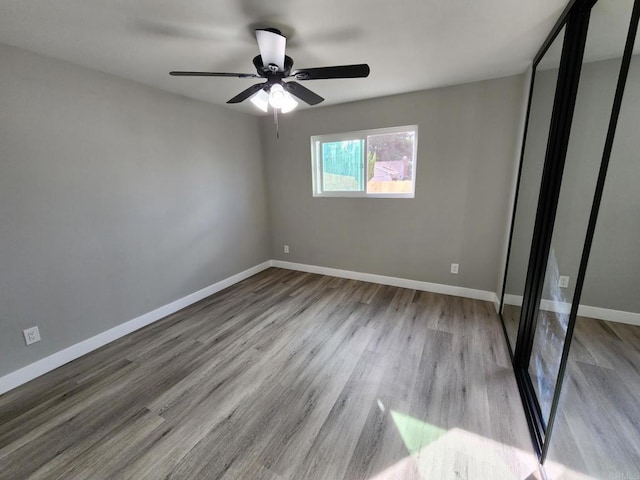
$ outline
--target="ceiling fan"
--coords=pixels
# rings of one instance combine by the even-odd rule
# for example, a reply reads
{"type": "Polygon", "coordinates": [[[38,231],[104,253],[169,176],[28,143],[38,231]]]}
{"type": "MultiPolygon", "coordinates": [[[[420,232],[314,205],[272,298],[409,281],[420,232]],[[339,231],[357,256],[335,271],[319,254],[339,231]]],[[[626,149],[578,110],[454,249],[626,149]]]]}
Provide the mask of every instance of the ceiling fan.
{"type": "Polygon", "coordinates": [[[321,79],[360,78],[369,76],[370,70],[368,64],[359,64],[301,69],[292,71],[293,59],[285,54],[286,38],[278,29],[273,28],[255,29],[260,54],[252,59],[258,74],[248,73],[171,71],[169,75],[178,76],[197,76],[255,78],[264,78],[265,82],[252,85],[231,99],[226,102],[232,104],[239,103],[249,98],[257,107],[266,112],[270,104],[275,112],[279,111],[286,113],[294,109],[298,103],[293,97],[300,99],[310,105],[316,105],[322,102],[323,98],[295,81],[283,81],[289,78],[302,81],[321,79]]]}

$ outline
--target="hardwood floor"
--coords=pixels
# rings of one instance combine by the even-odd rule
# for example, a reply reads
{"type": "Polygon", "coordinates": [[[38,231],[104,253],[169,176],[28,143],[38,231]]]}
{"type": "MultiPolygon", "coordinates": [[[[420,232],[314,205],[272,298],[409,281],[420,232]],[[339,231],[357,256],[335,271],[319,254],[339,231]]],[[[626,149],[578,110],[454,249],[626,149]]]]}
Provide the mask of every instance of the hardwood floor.
{"type": "Polygon", "coordinates": [[[526,479],[538,470],[499,320],[490,303],[362,282],[272,268],[14,390],[0,397],[0,479],[9,479],[307,479],[526,479]]]}
{"type": "MultiPolygon", "coordinates": [[[[640,478],[640,327],[584,317],[577,317],[555,426],[545,467],[552,478],[558,480],[580,480],[596,478],[640,478]]],[[[541,310],[533,348],[533,359],[530,365],[529,372],[543,412],[550,410],[566,333],[568,316],[541,310]]],[[[508,331],[517,332],[519,307],[505,306],[504,320],[508,331]]]]}
{"type": "Polygon", "coordinates": [[[570,479],[584,478],[574,472],[580,472],[594,478],[640,478],[640,327],[578,316],[571,346],[556,424],[554,428],[548,461],[558,464],[557,471],[562,473],[562,465],[574,471],[560,474],[555,478],[570,479]]]}

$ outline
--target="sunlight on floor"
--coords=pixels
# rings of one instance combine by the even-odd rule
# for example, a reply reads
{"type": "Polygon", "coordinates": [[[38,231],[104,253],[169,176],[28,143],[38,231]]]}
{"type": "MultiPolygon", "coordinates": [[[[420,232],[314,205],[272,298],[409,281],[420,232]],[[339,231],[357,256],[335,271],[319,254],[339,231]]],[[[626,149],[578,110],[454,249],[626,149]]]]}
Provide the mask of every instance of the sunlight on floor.
{"type": "MultiPolygon", "coordinates": [[[[458,428],[446,430],[399,412],[391,410],[390,415],[410,455],[368,480],[419,480],[436,478],[440,480],[482,479],[503,480],[528,480],[541,479],[538,469],[537,458],[533,452],[527,452],[458,428]]],[[[550,480],[594,480],[590,477],[570,470],[560,465],[551,463],[545,467],[550,480]]],[[[379,402],[380,408],[384,411],[384,406],[379,402]]]]}

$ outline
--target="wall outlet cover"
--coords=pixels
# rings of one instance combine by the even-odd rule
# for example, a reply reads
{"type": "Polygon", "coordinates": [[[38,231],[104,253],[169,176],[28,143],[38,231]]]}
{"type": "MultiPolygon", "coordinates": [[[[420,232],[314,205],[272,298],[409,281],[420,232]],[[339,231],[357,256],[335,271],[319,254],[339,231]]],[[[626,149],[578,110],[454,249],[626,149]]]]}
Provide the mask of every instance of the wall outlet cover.
{"type": "Polygon", "coordinates": [[[455,263],[452,263],[451,266],[451,273],[454,274],[458,274],[459,268],[459,264],[455,263]]]}
{"type": "Polygon", "coordinates": [[[28,329],[23,330],[24,340],[25,338],[26,345],[29,345],[37,342],[41,340],[39,330],[37,326],[35,326],[28,329]]]}
{"type": "Polygon", "coordinates": [[[561,288],[567,288],[569,285],[570,276],[559,276],[558,285],[561,288]]]}
{"type": "Polygon", "coordinates": [[[288,245],[284,245],[284,253],[286,254],[290,253],[289,247],[288,245]]]}

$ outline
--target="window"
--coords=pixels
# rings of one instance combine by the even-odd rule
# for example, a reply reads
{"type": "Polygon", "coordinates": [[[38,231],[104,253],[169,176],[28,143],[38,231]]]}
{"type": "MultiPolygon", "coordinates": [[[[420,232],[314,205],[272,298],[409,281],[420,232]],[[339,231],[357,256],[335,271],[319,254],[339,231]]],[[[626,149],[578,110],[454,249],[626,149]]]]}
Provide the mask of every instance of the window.
{"type": "Polygon", "coordinates": [[[417,139],[418,128],[415,125],[326,135],[311,136],[313,188],[313,196],[357,197],[413,198],[415,190],[417,139]]]}

